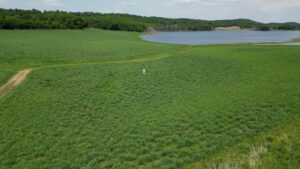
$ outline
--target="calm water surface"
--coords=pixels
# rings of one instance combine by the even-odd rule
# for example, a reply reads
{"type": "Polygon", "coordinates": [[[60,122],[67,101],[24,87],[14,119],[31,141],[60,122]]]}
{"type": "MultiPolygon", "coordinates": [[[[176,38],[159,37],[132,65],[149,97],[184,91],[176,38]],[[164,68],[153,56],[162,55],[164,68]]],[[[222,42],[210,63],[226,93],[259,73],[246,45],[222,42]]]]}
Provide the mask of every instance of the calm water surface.
{"type": "Polygon", "coordinates": [[[163,32],[162,34],[150,35],[144,35],[140,37],[143,39],[149,41],[165,43],[182,44],[191,44],[195,45],[200,44],[217,44],[240,43],[248,43],[271,42],[281,42],[290,41],[295,38],[300,38],[300,31],[198,31],[194,32],[163,32]]]}

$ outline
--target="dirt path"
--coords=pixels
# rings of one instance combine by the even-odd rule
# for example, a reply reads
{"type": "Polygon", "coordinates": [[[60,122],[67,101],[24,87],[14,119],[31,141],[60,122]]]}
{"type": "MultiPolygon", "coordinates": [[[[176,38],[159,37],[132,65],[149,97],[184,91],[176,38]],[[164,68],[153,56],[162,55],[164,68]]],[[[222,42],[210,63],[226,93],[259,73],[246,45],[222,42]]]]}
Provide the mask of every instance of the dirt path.
{"type": "Polygon", "coordinates": [[[5,84],[0,87],[0,99],[4,97],[6,95],[24,80],[26,77],[33,69],[29,68],[31,69],[25,69],[20,71],[8,80],[5,84]]]}

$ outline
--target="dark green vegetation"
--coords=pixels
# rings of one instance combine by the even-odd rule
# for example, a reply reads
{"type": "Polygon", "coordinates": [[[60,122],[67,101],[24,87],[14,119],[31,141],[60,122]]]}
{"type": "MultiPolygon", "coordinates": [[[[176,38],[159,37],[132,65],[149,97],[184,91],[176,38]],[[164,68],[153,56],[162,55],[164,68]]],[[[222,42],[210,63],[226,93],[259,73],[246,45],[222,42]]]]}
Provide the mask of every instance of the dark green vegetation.
{"type": "MultiPolygon", "coordinates": [[[[186,46],[149,43],[139,40],[136,33],[116,32],[92,30],[76,31],[2,31],[1,46],[7,42],[5,53],[0,50],[1,66],[10,70],[22,69],[28,67],[37,67],[22,84],[0,101],[0,168],[164,168],[184,168],[233,147],[237,144],[299,118],[300,103],[299,76],[300,59],[299,46],[260,46],[238,45],[186,46]],[[148,68],[146,76],[141,75],[144,67],[148,68]],[[36,45],[22,46],[27,43],[36,45]],[[42,39],[46,37],[52,41],[42,39]]],[[[291,153],[286,156],[279,151],[281,162],[294,169],[299,164],[289,158],[299,159],[299,144],[291,149],[295,154],[291,153]]],[[[267,140],[273,140],[271,135],[267,140]]]]}
{"type": "Polygon", "coordinates": [[[300,30],[300,24],[296,23],[276,23],[266,24],[246,19],[222,20],[211,21],[192,19],[174,19],[158,17],[147,17],[125,14],[106,14],[87,12],[80,13],[76,12],[50,11],[46,11],[42,12],[37,10],[4,9],[3,9],[0,8],[0,28],[5,29],[71,29],[94,28],[99,28],[107,30],[120,30],[142,32],[148,27],[153,27],[162,31],[190,31],[209,30],[213,30],[217,27],[223,27],[238,26],[244,29],[269,30],[300,30]]]}
{"type": "Polygon", "coordinates": [[[282,30],[297,30],[295,29],[299,30],[300,28],[300,24],[298,23],[292,22],[288,22],[286,23],[269,23],[269,25],[273,25],[272,26],[277,28],[275,29],[282,30]]]}

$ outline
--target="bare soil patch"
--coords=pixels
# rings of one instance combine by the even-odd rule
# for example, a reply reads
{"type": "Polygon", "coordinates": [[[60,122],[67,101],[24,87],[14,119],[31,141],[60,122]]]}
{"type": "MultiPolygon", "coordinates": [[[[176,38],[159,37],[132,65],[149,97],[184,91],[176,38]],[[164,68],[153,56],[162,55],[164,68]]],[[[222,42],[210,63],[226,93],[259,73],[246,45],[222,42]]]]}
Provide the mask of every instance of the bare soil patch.
{"type": "Polygon", "coordinates": [[[20,71],[8,80],[5,84],[0,87],[0,99],[7,95],[10,91],[23,82],[26,77],[33,69],[29,68],[30,69],[25,69],[20,71]]]}
{"type": "Polygon", "coordinates": [[[238,26],[233,26],[229,27],[215,27],[215,30],[222,31],[230,31],[245,30],[255,30],[253,29],[243,29],[238,26]]]}
{"type": "Polygon", "coordinates": [[[158,31],[152,27],[148,27],[146,30],[146,32],[150,34],[151,35],[160,34],[162,33],[158,31]]]}

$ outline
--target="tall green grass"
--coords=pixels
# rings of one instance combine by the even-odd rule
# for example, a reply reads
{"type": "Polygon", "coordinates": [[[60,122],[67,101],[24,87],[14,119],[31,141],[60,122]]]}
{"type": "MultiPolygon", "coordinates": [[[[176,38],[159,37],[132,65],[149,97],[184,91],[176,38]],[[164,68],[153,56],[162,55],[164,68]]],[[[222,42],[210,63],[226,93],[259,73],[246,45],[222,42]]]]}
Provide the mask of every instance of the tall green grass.
{"type": "MultiPolygon", "coordinates": [[[[33,71],[28,77],[23,84],[0,101],[0,166],[4,168],[162,168],[183,168],[224,150],[268,130],[281,125],[299,115],[300,106],[299,73],[299,47],[287,46],[219,46],[194,47],[184,52],[159,59],[141,62],[125,63],[80,64],[67,66],[51,67],[42,67],[33,71]],[[142,75],[142,67],[147,69],[146,76],[142,75]]],[[[176,48],[179,46],[167,46],[156,44],[162,51],[176,48]]],[[[121,52],[113,58],[120,59],[125,53],[121,52]]],[[[137,54],[143,55],[143,49],[137,49],[137,54]]],[[[121,36],[132,35],[120,32],[121,36]]],[[[141,43],[149,44],[135,40],[136,44],[141,43]]],[[[71,55],[65,59],[73,59],[71,55]]],[[[148,54],[153,52],[149,48],[148,54]]],[[[74,55],[74,62],[78,61],[74,55]]]]}
{"type": "Polygon", "coordinates": [[[267,132],[265,132],[257,136],[249,138],[233,147],[226,149],[219,153],[213,155],[204,160],[199,161],[186,168],[207,169],[205,168],[221,169],[230,168],[235,169],[244,168],[242,169],[259,168],[277,168],[284,169],[288,168],[292,169],[299,168],[300,163],[299,159],[300,147],[299,143],[300,135],[300,120],[299,116],[293,120],[286,124],[280,126],[267,132]]]}

